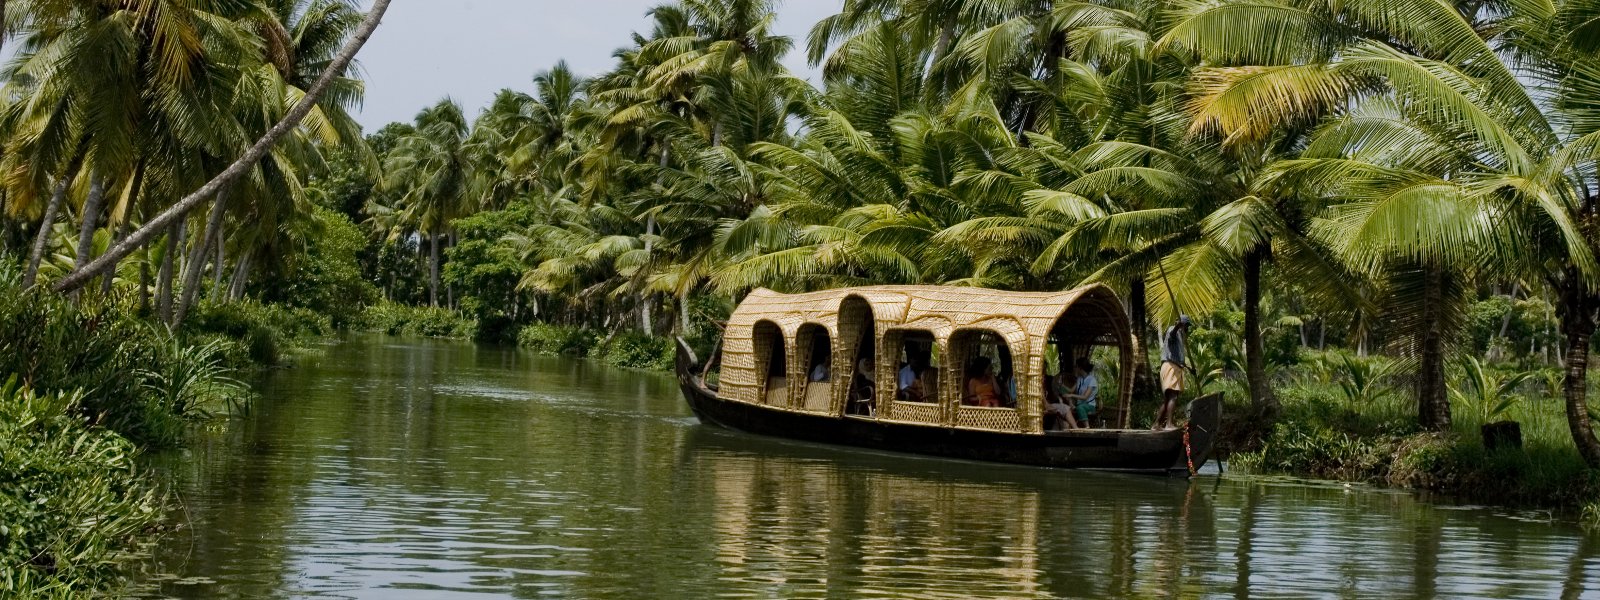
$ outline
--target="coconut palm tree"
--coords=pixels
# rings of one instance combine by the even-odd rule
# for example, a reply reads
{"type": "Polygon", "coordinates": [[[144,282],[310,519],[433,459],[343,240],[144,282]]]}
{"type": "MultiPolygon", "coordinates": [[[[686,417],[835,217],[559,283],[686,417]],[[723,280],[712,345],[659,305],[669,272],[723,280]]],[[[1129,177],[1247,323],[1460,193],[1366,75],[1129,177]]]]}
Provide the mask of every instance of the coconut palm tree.
{"type": "Polygon", "coordinates": [[[143,245],[204,202],[245,175],[282,138],[298,126],[315,107],[322,95],[344,71],[377,27],[391,0],[375,0],[366,16],[311,86],[289,111],[270,128],[241,156],[197,189],[151,219],[96,259],[86,264],[77,265],[74,271],[53,286],[56,291],[69,291],[85,285],[89,280],[109,270],[121,259],[143,245]]]}
{"type": "Polygon", "coordinates": [[[414,230],[427,237],[429,249],[430,306],[439,306],[440,247],[453,219],[463,216],[472,208],[469,192],[474,167],[467,154],[470,131],[461,107],[453,100],[446,98],[417,114],[414,132],[400,139],[384,160],[385,178],[382,186],[396,193],[402,217],[414,230]]]}
{"type": "Polygon", "coordinates": [[[1357,2],[1333,7],[1287,3],[1198,5],[1168,36],[1167,43],[1200,47],[1229,60],[1200,77],[1213,96],[1222,98],[1204,118],[1231,138],[1259,137],[1278,123],[1338,116],[1318,132],[1301,159],[1282,168],[1285,179],[1323,191],[1332,205],[1313,227],[1354,267],[1390,273],[1399,302],[1410,307],[1397,324],[1409,331],[1422,371],[1418,386],[1420,420],[1429,427],[1447,427],[1450,417],[1442,369],[1461,279],[1479,271],[1524,272],[1549,280],[1572,300],[1562,316],[1571,320],[1568,363],[1567,406],[1574,439],[1588,462],[1600,466],[1600,446],[1589,423],[1583,388],[1587,349],[1592,309],[1585,302],[1595,281],[1594,238],[1583,229],[1593,160],[1583,144],[1593,126],[1583,124],[1583,108],[1592,97],[1583,66],[1588,40],[1579,24],[1595,11],[1583,3],[1506,6],[1496,10],[1465,12],[1450,4],[1357,2]],[[1244,17],[1262,26],[1225,33],[1224,23],[1244,17]]]}

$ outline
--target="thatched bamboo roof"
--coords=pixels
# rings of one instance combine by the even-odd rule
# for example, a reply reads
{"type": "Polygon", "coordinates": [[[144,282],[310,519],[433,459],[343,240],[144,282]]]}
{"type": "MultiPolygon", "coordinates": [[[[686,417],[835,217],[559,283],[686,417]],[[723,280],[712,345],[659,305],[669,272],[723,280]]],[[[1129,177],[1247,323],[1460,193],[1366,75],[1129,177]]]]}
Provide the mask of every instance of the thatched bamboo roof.
{"type": "MultiPolygon", "coordinates": [[[[894,403],[891,389],[880,409],[879,419],[975,428],[1038,431],[1046,346],[1052,331],[1078,345],[1098,344],[1122,347],[1124,365],[1131,361],[1130,331],[1121,304],[1107,287],[1096,285],[1060,292],[1012,292],[975,288],[927,286],[886,286],[847,288],[799,294],[783,294],[764,289],[753,291],[728,320],[724,341],[720,396],[732,400],[770,405],[778,409],[841,414],[849,380],[855,371],[857,344],[870,317],[876,357],[898,352],[884,344],[885,335],[918,329],[932,335],[939,351],[952,359],[940,368],[945,382],[960,381],[961,349],[949,347],[958,332],[986,332],[1004,340],[1014,363],[1018,401],[1017,409],[982,409],[960,406],[956,385],[945,385],[938,405],[894,403]],[[807,395],[804,373],[810,357],[811,335],[797,336],[807,323],[826,331],[830,342],[833,403],[822,411],[814,393],[807,395]],[[768,382],[763,380],[776,336],[782,335],[787,375],[785,391],[764,389],[768,382]],[[791,398],[787,404],[774,398],[791,398]]],[[[892,381],[895,366],[887,360],[878,360],[874,375],[875,381],[892,381]]],[[[1125,412],[1133,369],[1122,369],[1124,383],[1118,387],[1125,412]]]]}

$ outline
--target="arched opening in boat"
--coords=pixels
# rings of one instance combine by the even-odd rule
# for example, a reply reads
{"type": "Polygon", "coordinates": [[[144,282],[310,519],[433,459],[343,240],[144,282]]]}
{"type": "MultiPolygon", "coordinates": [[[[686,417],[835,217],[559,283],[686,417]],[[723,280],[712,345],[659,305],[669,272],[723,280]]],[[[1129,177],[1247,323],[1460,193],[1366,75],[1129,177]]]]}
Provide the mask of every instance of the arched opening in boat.
{"type": "Polygon", "coordinates": [[[803,408],[812,411],[827,411],[831,409],[833,370],[833,352],[830,335],[824,326],[813,323],[806,323],[799,328],[796,340],[796,351],[798,356],[805,358],[805,380],[803,398],[803,408]]]}
{"type": "MultiPolygon", "coordinates": [[[[1076,420],[1083,421],[1078,425],[1094,428],[1128,428],[1133,361],[1130,331],[1120,303],[1108,290],[1097,288],[1084,293],[1064,311],[1051,328],[1043,359],[1048,403],[1064,402],[1073,407],[1076,420]]],[[[1047,414],[1046,429],[1065,427],[1064,419],[1055,419],[1047,414]]]]}
{"type": "Polygon", "coordinates": [[[871,305],[860,296],[850,295],[841,302],[839,314],[838,331],[841,344],[841,355],[835,364],[839,366],[836,380],[850,381],[845,400],[845,414],[864,416],[876,416],[876,394],[878,387],[876,381],[876,323],[871,305]]]}
{"type": "Polygon", "coordinates": [[[982,329],[963,329],[952,334],[950,346],[954,360],[952,364],[960,369],[960,401],[962,405],[992,408],[1015,408],[1017,404],[1017,373],[1010,346],[1004,337],[994,331],[982,329]]]}
{"type": "Polygon", "coordinates": [[[788,381],[787,376],[787,356],[785,340],[781,329],[774,322],[763,320],[754,324],[753,337],[759,392],[758,396],[764,404],[776,406],[787,406],[788,381]]]}

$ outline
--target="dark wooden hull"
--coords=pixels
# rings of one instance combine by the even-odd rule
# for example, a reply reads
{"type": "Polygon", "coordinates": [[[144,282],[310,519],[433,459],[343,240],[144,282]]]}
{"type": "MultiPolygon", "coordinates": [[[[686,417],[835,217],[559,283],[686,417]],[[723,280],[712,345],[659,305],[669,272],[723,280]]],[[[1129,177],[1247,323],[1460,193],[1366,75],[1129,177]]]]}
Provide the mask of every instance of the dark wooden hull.
{"type": "Polygon", "coordinates": [[[1212,395],[1195,400],[1191,405],[1189,426],[1169,431],[1092,430],[1048,433],[1043,435],[995,432],[882,422],[867,418],[803,414],[721,399],[701,381],[693,352],[679,341],[676,376],[690,408],[703,423],[750,433],[816,442],[954,458],[1062,468],[1188,474],[1191,462],[1196,469],[1209,457],[1220,423],[1220,395],[1212,395]]]}

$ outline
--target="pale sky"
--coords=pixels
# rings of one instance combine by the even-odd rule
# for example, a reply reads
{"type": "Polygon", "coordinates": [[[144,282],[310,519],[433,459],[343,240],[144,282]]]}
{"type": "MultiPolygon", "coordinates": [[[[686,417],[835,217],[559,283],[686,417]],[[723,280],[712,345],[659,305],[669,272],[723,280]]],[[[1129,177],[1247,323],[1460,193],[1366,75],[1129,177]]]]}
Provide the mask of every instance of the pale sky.
{"type": "MultiPolygon", "coordinates": [[[[471,118],[487,105],[497,91],[508,87],[531,92],[531,76],[565,58],[577,73],[592,76],[613,66],[612,51],[628,44],[630,31],[648,32],[649,24],[645,12],[661,0],[400,0],[392,3],[381,25],[358,56],[368,86],[358,119],[369,133],[392,121],[410,121],[418,111],[447,95],[461,103],[471,118]]],[[[838,11],[842,0],[783,0],[776,25],[777,33],[793,38],[796,46],[785,62],[796,74],[816,78],[804,61],[805,36],[815,22],[838,11]]]]}

